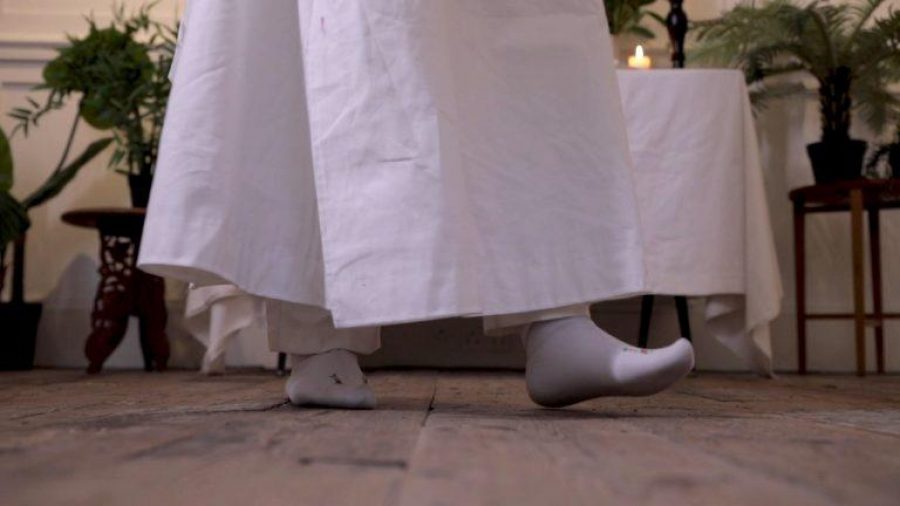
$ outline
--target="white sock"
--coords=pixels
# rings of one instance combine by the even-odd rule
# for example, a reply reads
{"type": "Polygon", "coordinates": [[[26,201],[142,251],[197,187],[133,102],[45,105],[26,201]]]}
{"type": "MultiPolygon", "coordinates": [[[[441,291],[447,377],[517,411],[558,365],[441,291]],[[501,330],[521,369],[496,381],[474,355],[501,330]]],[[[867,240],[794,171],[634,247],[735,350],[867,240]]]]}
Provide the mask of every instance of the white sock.
{"type": "Polygon", "coordinates": [[[527,357],[526,381],[529,395],[536,404],[548,407],[560,407],[603,396],[641,396],[654,394],[664,390],[688,374],[695,364],[691,342],[683,338],[666,348],[647,350],[628,345],[603,331],[588,316],[574,316],[555,320],[533,323],[523,336],[527,357]]]}
{"type": "Polygon", "coordinates": [[[299,406],[312,406],[349,409],[373,409],[376,404],[375,396],[359,366],[357,355],[349,351],[339,349],[313,355],[292,355],[292,370],[285,387],[286,393],[292,403],[299,406]]]}

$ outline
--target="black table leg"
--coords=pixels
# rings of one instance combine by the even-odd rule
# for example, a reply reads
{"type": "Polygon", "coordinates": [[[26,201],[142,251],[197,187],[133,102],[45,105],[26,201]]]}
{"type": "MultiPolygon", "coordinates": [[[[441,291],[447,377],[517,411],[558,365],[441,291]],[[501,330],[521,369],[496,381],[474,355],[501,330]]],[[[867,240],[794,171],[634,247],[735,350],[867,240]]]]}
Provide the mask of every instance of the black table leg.
{"type": "Polygon", "coordinates": [[[642,297],[641,308],[640,326],[639,335],[638,346],[642,348],[647,348],[649,339],[649,332],[655,299],[655,295],[645,295],[642,297]]]}
{"type": "Polygon", "coordinates": [[[691,341],[692,340],[689,309],[686,296],[676,296],[675,300],[681,336],[691,341]]]}
{"type": "Polygon", "coordinates": [[[278,356],[277,375],[282,376],[286,375],[286,359],[287,357],[285,353],[279,353],[278,356]]]}
{"type": "MultiPolygon", "coordinates": [[[[647,348],[649,340],[649,332],[655,300],[655,295],[646,295],[642,297],[639,337],[638,342],[638,346],[642,348],[647,348]]],[[[674,296],[679,324],[680,336],[692,341],[692,335],[691,331],[689,309],[686,296],[674,296]]]]}

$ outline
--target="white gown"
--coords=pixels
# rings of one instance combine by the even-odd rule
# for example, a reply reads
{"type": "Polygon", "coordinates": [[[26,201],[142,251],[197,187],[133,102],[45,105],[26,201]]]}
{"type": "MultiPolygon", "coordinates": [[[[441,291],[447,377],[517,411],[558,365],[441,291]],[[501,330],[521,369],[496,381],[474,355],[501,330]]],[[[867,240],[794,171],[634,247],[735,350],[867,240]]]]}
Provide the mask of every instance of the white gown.
{"type": "Polygon", "coordinates": [[[632,174],[603,2],[592,0],[189,0],[139,263],[144,270],[204,285],[229,283],[259,297],[327,310],[338,329],[458,316],[506,315],[628,296],[644,291],[644,263],[632,174]]]}

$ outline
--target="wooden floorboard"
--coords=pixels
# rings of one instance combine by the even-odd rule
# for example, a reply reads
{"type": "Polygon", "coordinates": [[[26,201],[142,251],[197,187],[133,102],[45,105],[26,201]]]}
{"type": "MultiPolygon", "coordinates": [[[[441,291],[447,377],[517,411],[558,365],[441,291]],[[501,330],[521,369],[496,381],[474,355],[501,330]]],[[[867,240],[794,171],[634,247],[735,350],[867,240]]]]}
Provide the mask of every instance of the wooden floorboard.
{"type": "MultiPolygon", "coordinates": [[[[821,504],[825,496],[815,491],[744,469],[721,456],[641,429],[642,421],[653,420],[684,425],[685,413],[673,413],[674,402],[593,402],[569,410],[545,410],[534,407],[527,398],[517,377],[444,375],[439,382],[436,399],[412,463],[411,474],[406,479],[400,505],[479,504],[774,504],[821,504]]],[[[690,413],[691,419],[728,416],[710,411],[690,413]]],[[[668,401],[672,394],[664,394],[655,400],[668,401]]]]}
{"type": "Polygon", "coordinates": [[[78,371],[39,371],[0,374],[0,505],[61,504],[73,505],[134,504],[468,505],[685,504],[771,505],[834,504],[896,505],[900,496],[900,377],[786,376],[771,381],[748,375],[698,374],[686,379],[675,388],[652,398],[599,399],[564,410],[544,410],[529,402],[521,376],[515,373],[439,372],[376,372],[370,378],[381,402],[377,411],[362,412],[297,409],[284,403],[281,379],[263,371],[240,371],[212,379],[185,372],[157,374],[111,372],[89,377],[78,371]]]}
{"type": "Polygon", "coordinates": [[[368,412],[302,410],[283,404],[281,380],[268,373],[208,379],[182,373],[153,375],[115,374],[87,379],[74,374],[72,382],[50,382],[44,385],[26,384],[18,395],[6,392],[0,436],[0,504],[324,504],[383,504],[402,479],[434,391],[434,373],[376,375],[371,382],[382,394],[380,410],[368,412]]]}

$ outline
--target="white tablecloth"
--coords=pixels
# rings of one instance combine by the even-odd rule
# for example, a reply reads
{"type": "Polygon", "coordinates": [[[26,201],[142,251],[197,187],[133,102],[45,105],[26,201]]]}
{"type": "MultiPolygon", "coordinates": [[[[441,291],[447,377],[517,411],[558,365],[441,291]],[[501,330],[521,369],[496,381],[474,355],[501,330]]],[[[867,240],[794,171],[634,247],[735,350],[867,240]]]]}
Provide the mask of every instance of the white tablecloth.
{"type": "MultiPolygon", "coordinates": [[[[782,287],[769,217],[755,131],[747,92],[741,72],[726,70],[663,70],[637,71],[623,70],[618,73],[632,156],[645,245],[648,286],[652,293],[705,297],[705,314],[709,331],[760,374],[771,374],[772,367],[769,323],[780,313],[782,287]]],[[[209,319],[212,323],[225,318],[230,324],[217,326],[220,330],[200,333],[216,355],[208,357],[207,367],[217,363],[227,337],[259,316],[258,306],[233,291],[213,287],[191,292],[192,320],[202,323],[201,312],[215,307],[217,298],[231,310],[248,314],[209,319]]]]}
{"type": "Polygon", "coordinates": [[[618,74],[633,161],[644,236],[649,290],[655,293],[706,297],[705,314],[709,331],[759,373],[771,374],[772,366],[769,324],[780,312],[783,290],[775,249],[752,114],[743,75],[737,70],[620,70],[618,74]]]}

